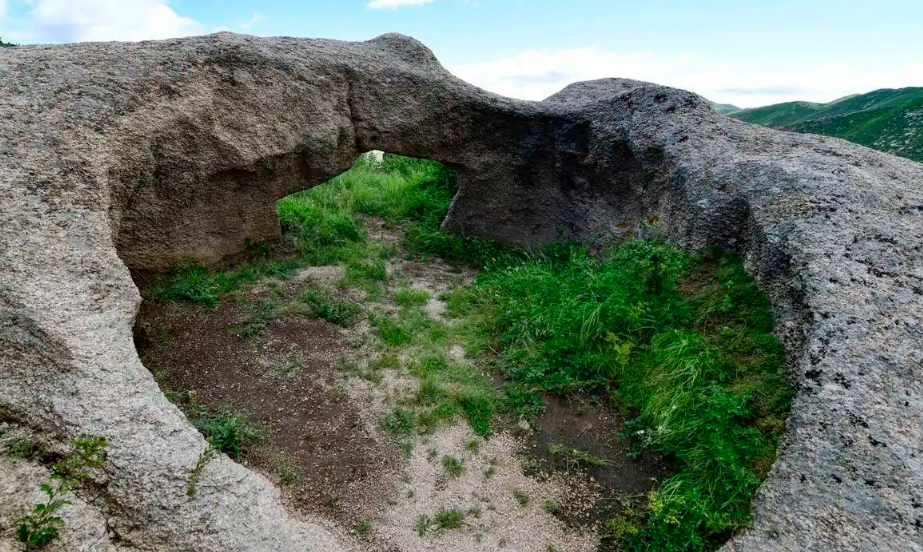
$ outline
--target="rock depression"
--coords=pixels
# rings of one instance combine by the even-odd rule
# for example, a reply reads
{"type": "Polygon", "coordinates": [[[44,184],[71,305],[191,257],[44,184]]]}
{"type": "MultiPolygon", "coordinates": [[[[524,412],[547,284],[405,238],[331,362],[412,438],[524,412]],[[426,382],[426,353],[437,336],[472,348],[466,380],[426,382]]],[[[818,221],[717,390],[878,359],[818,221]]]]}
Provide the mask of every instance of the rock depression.
{"type": "MultiPolygon", "coordinates": [[[[207,443],[162,395],[134,350],[131,328],[140,300],[128,270],[163,270],[180,261],[211,263],[244,249],[245,242],[279,237],[274,202],[290,193],[319,184],[350,167],[358,154],[373,149],[438,160],[458,169],[460,189],[445,223],[451,229],[528,246],[564,238],[600,243],[628,231],[643,235],[653,230],[689,249],[716,244],[737,249],[772,300],[798,392],[778,460],[754,503],[754,527],[725,546],[729,550],[922,550],[923,529],[923,165],[837,140],[758,128],[715,114],[700,96],[652,84],[615,79],[576,84],[542,102],[515,101],[487,93],[448,74],[423,44],[392,34],[362,43],[221,35],[157,42],[0,48],[0,416],[59,445],[83,434],[104,435],[111,443],[97,501],[74,506],[88,511],[85,524],[67,528],[75,549],[240,550],[341,550],[351,545],[325,527],[290,517],[269,481],[222,457],[206,464],[196,498],[186,496],[186,481],[207,443]]],[[[0,525],[9,526],[13,509],[29,502],[40,476],[0,463],[4,487],[13,489],[0,505],[0,525]]]]}

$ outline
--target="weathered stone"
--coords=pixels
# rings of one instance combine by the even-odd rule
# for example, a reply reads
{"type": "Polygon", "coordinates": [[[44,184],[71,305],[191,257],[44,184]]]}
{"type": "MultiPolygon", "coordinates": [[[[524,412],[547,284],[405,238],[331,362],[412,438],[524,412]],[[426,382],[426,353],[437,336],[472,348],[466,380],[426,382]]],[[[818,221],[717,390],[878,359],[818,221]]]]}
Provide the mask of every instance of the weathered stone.
{"type": "Polygon", "coordinates": [[[923,249],[923,165],[833,139],[756,128],[716,114],[693,93],[633,81],[607,80],[576,84],[542,102],[520,102],[492,95],[450,76],[422,44],[394,34],[363,43],[220,35],[181,40],[9,48],[0,51],[0,403],[3,415],[62,443],[80,434],[104,434],[111,442],[99,510],[116,542],[161,550],[336,550],[348,544],[317,524],[290,518],[268,481],[221,456],[206,465],[195,500],[186,496],[187,479],[206,443],[160,392],[134,350],[130,329],[140,300],[127,269],[162,269],[181,261],[212,262],[243,249],[245,241],[278,237],[275,200],[346,170],[360,152],[374,149],[439,160],[458,168],[460,185],[446,227],[526,245],[569,237],[595,242],[626,232],[656,233],[689,248],[718,244],[738,249],[774,303],[798,391],[782,453],[754,503],[754,527],[728,544],[728,550],[923,550],[923,249]]]}

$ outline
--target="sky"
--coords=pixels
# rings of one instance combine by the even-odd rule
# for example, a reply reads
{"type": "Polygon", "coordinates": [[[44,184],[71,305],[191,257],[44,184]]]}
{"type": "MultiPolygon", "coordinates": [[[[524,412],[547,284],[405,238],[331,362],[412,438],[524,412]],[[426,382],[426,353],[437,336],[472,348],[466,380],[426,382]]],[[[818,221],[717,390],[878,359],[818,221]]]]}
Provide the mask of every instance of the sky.
{"type": "Polygon", "coordinates": [[[0,36],[5,42],[26,43],[156,39],[228,31],[265,36],[290,36],[366,40],[390,31],[411,35],[429,46],[444,65],[457,76],[496,93],[528,100],[541,100],[572,82],[607,77],[634,78],[691,90],[711,100],[746,107],[798,100],[826,102],[843,96],[883,88],[923,85],[923,0],[352,0],[0,0],[0,36]]]}

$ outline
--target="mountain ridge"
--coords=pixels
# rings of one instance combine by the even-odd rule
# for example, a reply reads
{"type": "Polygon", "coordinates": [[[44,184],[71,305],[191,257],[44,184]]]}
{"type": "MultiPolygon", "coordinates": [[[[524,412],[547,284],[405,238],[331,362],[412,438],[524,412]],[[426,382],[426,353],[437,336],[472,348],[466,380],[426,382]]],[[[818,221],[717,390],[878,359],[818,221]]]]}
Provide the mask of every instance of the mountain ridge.
{"type": "Polygon", "coordinates": [[[923,163],[923,87],[906,87],[895,89],[879,89],[866,93],[846,96],[828,103],[797,101],[735,111],[719,110],[719,104],[712,104],[716,111],[752,124],[803,133],[821,134],[840,138],[923,163]]]}

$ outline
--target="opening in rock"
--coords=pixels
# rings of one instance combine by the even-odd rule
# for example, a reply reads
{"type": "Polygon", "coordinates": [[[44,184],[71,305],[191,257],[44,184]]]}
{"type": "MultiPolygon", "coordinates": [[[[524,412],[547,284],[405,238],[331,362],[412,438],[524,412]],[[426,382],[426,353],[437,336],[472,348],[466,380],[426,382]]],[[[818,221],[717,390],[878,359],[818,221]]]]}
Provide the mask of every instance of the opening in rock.
{"type": "Polygon", "coordinates": [[[453,235],[439,229],[458,186],[453,171],[436,162],[367,153],[349,171],[324,184],[278,201],[283,241],[248,245],[249,258],[222,272],[188,265],[143,290],[146,300],[137,321],[138,351],[165,391],[216,448],[272,477],[295,507],[349,527],[373,548],[418,550],[430,539],[448,539],[451,549],[588,550],[646,546],[660,550],[715,549],[749,521],[749,499],[771,465],[791,400],[781,348],[773,336],[769,305],[735,255],[715,250],[692,256],[662,242],[628,240],[594,256],[578,245],[558,245],[530,253],[474,238],[453,235]]]}

